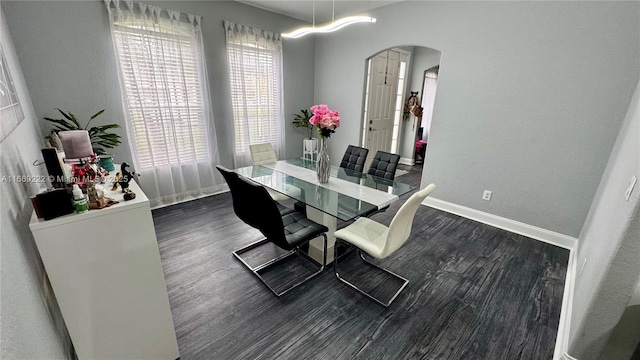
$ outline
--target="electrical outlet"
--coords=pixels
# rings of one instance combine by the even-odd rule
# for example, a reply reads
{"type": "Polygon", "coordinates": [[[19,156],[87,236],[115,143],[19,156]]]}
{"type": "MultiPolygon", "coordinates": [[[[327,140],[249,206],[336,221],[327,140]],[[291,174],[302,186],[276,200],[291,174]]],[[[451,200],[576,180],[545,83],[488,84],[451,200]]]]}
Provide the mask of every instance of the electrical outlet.
{"type": "Polygon", "coordinates": [[[491,200],[492,192],[493,191],[485,190],[484,191],[482,198],[484,200],[489,201],[491,200]]]}
{"type": "Polygon", "coordinates": [[[630,197],[634,187],[637,181],[637,179],[635,175],[632,175],[632,177],[629,185],[625,193],[626,202],[627,201],[628,201],[630,197]]]}
{"type": "Polygon", "coordinates": [[[580,276],[583,272],[585,268],[587,262],[587,258],[585,258],[581,267],[579,275],[580,273],[580,276]]]}

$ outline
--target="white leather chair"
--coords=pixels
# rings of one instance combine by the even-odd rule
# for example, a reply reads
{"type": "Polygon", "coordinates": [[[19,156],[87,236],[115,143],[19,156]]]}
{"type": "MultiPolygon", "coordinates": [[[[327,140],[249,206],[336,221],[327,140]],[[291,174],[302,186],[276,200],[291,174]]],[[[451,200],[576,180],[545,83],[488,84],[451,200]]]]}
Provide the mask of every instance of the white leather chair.
{"type": "Polygon", "coordinates": [[[253,165],[260,165],[272,163],[275,163],[277,160],[276,154],[271,143],[264,143],[258,144],[250,145],[250,151],[252,159],[253,165]]]}
{"type": "Polygon", "coordinates": [[[415,193],[401,206],[388,227],[366,217],[361,217],[352,224],[335,232],[336,242],[334,249],[334,272],[338,279],[384,307],[388,307],[400,293],[408,283],[408,280],[388,270],[375,265],[365,258],[363,251],[377,259],[384,259],[400,248],[406,241],[410,234],[415,213],[422,202],[436,187],[433,183],[415,193]],[[402,281],[402,285],[387,302],[383,302],[341,277],[338,271],[338,263],[337,244],[342,241],[348,243],[358,248],[360,258],[368,264],[384,271],[402,281]]]}
{"type": "MultiPolygon", "coordinates": [[[[262,165],[277,162],[277,157],[275,152],[271,143],[264,143],[258,144],[250,145],[250,151],[252,159],[253,165],[262,165]]],[[[284,201],[290,199],[290,197],[274,190],[266,188],[269,194],[273,200],[278,201],[284,201]]],[[[296,195],[300,195],[300,189],[292,185],[286,184],[287,192],[296,195]]]]}

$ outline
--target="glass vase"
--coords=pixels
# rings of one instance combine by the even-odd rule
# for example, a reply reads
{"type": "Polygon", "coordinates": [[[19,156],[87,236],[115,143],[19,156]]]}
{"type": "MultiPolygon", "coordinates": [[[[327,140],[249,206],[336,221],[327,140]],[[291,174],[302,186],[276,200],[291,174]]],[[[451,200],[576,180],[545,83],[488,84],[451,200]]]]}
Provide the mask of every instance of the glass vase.
{"type": "Polygon", "coordinates": [[[329,180],[331,170],[331,166],[330,159],[327,147],[327,141],[324,137],[320,137],[320,144],[318,153],[318,157],[316,166],[316,170],[317,176],[319,183],[327,183],[329,180]]]}

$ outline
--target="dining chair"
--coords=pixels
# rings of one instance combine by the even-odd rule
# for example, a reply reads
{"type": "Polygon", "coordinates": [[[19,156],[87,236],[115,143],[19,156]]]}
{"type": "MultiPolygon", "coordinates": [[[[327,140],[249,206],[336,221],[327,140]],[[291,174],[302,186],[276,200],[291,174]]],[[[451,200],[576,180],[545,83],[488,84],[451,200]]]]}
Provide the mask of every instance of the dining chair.
{"type": "Polygon", "coordinates": [[[360,217],[352,224],[335,232],[336,242],[334,249],[334,271],[337,278],[357,291],[384,307],[388,307],[408,284],[409,280],[375,264],[366,258],[363,252],[376,259],[384,259],[399,249],[407,240],[411,232],[413,220],[416,212],[422,202],[435,188],[435,184],[430,184],[422,190],[413,194],[399,209],[388,227],[384,225],[365,217],[360,217]],[[359,256],[366,264],[379,269],[401,281],[402,285],[386,302],[375,297],[370,293],[362,290],[356,285],[348,281],[340,275],[338,268],[338,243],[346,243],[355,246],[358,250],[359,256]]]}
{"type": "Polygon", "coordinates": [[[364,170],[364,164],[368,155],[369,149],[350,145],[347,148],[340,164],[340,167],[343,168],[356,171],[362,173],[364,170]]]}
{"type": "Polygon", "coordinates": [[[250,151],[252,159],[253,165],[261,165],[270,163],[274,163],[278,160],[272,144],[270,143],[262,143],[258,144],[250,145],[250,151]]]}
{"type": "MultiPolygon", "coordinates": [[[[367,173],[376,177],[372,179],[381,189],[386,189],[394,181],[396,169],[399,162],[400,156],[396,154],[392,154],[384,151],[377,151],[371,163],[367,173]]],[[[389,206],[387,206],[365,215],[369,217],[378,213],[385,212],[389,206]]]]}
{"type": "Polygon", "coordinates": [[[386,152],[382,151],[377,151],[372,161],[368,170],[368,174],[376,176],[382,178],[390,180],[394,180],[395,176],[396,169],[400,159],[399,155],[386,152]]]}
{"type": "MultiPolygon", "coordinates": [[[[278,162],[277,157],[275,152],[271,143],[262,143],[258,144],[250,145],[250,151],[253,165],[263,165],[278,162]]],[[[291,197],[274,190],[266,188],[266,190],[275,201],[282,201],[289,200],[291,197]]],[[[288,193],[292,194],[295,197],[301,194],[300,189],[290,184],[285,184],[288,193]]]]}
{"type": "MultiPolygon", "coordinates": [[[[219,165],[217,169],[224,177],[230,189],[234,211],[242,221],[258,230],[263,234],[264,238],[233,252],[234,256],[240,261],[272,291],[276,296],[280,297],[323,272],[326,265],[327,241],[327,227],[309,220],[304,214],[280,205],[271,198],[264,187],[235,173],[219,165]],[[268,282],[262,275],[288,260],[293,255],[300,256],[318,267],[317,271],[306,275],[301,279],[293,279],[294,284],[279,290],[275,281],[268,282]],[[241,255],[257,248],[270,242],[287,252],[257,266],[251,266],[241,255]],[[318,263],[299,248],[318,236],[323,236],[323,258],[322,263],[318,263]]],[[[279,276],[277,283],[281,284],[283,279],[279,276]]]]}

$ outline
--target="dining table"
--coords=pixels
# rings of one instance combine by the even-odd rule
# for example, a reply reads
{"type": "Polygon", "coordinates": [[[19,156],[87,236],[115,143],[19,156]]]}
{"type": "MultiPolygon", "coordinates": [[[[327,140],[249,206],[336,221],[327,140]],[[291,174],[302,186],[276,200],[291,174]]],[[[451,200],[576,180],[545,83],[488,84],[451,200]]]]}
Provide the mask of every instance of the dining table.
{"type": "MultiPolygon", "coordinates": [[[[333,259],[334,235],[339,221],[348,222],[362,216],[368,216],[398,200],[401,196],[414,190],[415,186],[336,166],[331,166],[331,174],[327,183],[320,183],[317,178],[315,161],[302,158],[295,158],[271,163],[244,167],[235,169],[236,173],[277,192],[284,194],[296,202],[299,206],[303,206],[308,218],[328,227],[327,263],[331,263],[333,259]]],[[[309,255],[320,263],[323,258],[323,246],[321,237],[309,242],[309,255]]]]}

